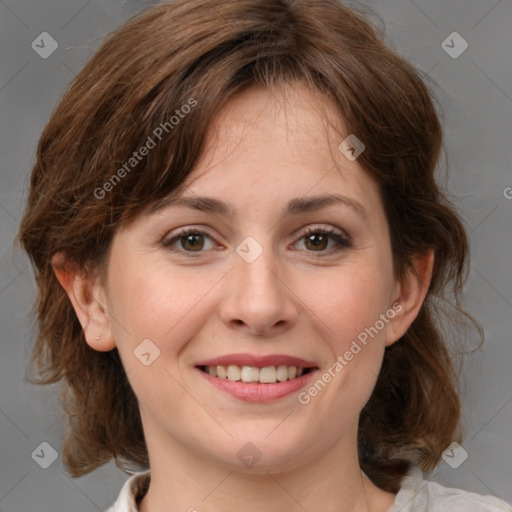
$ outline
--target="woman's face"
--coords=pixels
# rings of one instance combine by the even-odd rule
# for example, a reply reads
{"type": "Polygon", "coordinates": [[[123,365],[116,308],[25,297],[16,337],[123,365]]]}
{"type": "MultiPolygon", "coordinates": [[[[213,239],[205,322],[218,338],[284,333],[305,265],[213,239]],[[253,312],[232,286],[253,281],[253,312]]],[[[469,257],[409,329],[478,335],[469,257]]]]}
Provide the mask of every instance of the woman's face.
{"type": "Polygon", "coordinates": [[[254,470],[289,468],[344,446],[355,446],[358,417],[374,387],[386,345],[396,340],[397,305],[400,289],[393,276],[389,230],[377,186],[356,161],[348,159],[337,147],[348,134],[338,125],[338,134],[327,128],[325,113],[335,111],[328,99],[299,85],[286,91],[286,100],[263,89],[250,89],[229,104],[218,119],[206,150],[179,197],[197,205],[168,205],[154,214],[140,216],[131,224],[116,232],[109,255],[107,278],[100,295],[109,314],[112,335],[138,401],[150,455],[167,450],[181,451],[243,469],[257,462],[254,470]],[[293,377],[297,367],[309,368],[301,378],[293,377]],[[199,203],[199,197],[216,201],[210,210],[206,201],[199,203]],[[260,380],[251,384],[235,380],[242,378],[260,380]],[[212,376],[206,374],[204,366],[209,366],[212,376]],[[192,233],[179,235],[185,228],[192,233]],[[329,196],[325,201],[311,200],[329,196]]]}

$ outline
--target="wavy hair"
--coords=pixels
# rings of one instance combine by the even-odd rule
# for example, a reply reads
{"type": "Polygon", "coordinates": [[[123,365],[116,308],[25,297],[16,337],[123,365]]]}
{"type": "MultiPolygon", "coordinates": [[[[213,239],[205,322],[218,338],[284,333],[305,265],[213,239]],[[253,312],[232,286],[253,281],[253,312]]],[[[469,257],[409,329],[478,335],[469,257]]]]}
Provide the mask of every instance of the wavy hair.
{"type": "Polygon", "coordinates": [[[443,331],[442,317],[472,319],[460,306],[461,292],[468,273],[469,251],[466,230],[451,201],[437,184],[436,174],[444,142],[435,96],[423,76],[385,43],[384,31],[369,21],[362,8],[348,7],[335,0],[179,0],[145,9],[108,36],[62,96],[40,138],[18,239],[32,261],[37,288],[33,311],[38,327],[26,377],[31,382],[46,384],[63,380],[62,399],[68,422],[62,455],[66,469],[74,477],[86,474],[112,459],[126,472],[132,465],[148,468],[149,462],[137,401],[116,351],[98,352],[89,347],[68,296],[57,280],[50,259],[60,250],[81,269],[101,268],[116,230],[181,187],[202,154],[209,127],[231,97],[250,86],[279,87],[298,80],[332,99],[346,127],[367,145],[357,161],[378,183],[391,233],[394,272],[399,279],[411,265],[413,257],[434,249],[435,261],[430,287],[420,312],[404,336],[387,349],[374,392],[360,415],[359,454],[361,467],[378,487],[396,493],[411,463],[428,471],[436,465],[444,449],[454,440],[461,442],[461,407],[451,335],[443,331]],[[166,126],[165,139],[132,168],[121,168],[160,126],[166,126]],[[184,105],[191,105],[196,102],[171,130],[168,120],[184,105]]]}

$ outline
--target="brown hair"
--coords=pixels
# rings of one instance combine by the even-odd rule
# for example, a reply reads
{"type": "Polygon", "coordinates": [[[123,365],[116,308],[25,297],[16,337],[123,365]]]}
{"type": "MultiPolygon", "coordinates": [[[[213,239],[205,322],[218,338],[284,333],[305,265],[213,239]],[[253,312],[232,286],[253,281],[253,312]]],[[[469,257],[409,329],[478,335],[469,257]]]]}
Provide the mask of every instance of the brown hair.
{"type": "Polygon", "coordinates": [[[84,475],[112,459],[125,471],[131,463],[147,469],[149,462],[137,401],[128,381],[116,349],[103,353],[89,348],[71,303],[52,270],[51,257],[60,250],[81,269],[101,267],[116,229],[178,189],[193,169],[204,147],[208,127],[230,97],[250,86],[273,87],[299,80],[332,98],[349,130],[365,143],[366,149],[357,160],[378,183],[388,219],[396,278],[402,277],[415,256],[434,248],[435,262],[430,288],[421,310],[404,337],[387,349],[375,390],[360,416],[359,447],[361,467],[379,487],[396,493],[411,462],[426,470],[433,469],[447,445],[460,438],[460,409],[455,368],[439,322],[443,304],[453,303],[460,318],[465,314],[458,304],[468,268],[468,245],[465,230],[450,202],[437,186],[434,176],[443,144],[442,129],[434,105],[435,97],[413,66],[384,44],[384,34],[366,20],[363,13],[332,0],[225,0],[215,3],[204,0],[182,0],[152,7],[133,18],[111,35],[74,79],[42,133],[31,178],[29,195],[18,238],[33,263],[38,291],[34,307],[39,327],[29,367],[37,375],[26,378],[43,385],[64,379],[62,398],[68,421],[63,453],[64,464],[72,476],[84,475]],[[125,166],[136,150],[155,137],[155,128],[166,126],[165,139],[134,166],[125,166]],[[168,121],[184,104],[192,107],[174,124],[168,121]]]}

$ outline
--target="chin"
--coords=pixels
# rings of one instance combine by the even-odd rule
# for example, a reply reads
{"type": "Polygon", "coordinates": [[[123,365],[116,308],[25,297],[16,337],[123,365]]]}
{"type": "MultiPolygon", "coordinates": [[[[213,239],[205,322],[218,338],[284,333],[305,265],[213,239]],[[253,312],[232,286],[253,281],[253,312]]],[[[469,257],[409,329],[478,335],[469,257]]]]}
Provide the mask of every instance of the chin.
{"type": "Polygon", "coordinates": [[[217,454],[217,460],[224,462],[233,470],[253,475],[280,472],[293,469],[305,462],[307,455],[304,451],[305,442],[295,441],[289,437],[277,434],[274,439],[272,434],[268,435],[268,431],[260,431],[251,436],[246,434],[242,437],[238,437],[234,440],[230,440],[228,444],[222,452],[217,454]]]}

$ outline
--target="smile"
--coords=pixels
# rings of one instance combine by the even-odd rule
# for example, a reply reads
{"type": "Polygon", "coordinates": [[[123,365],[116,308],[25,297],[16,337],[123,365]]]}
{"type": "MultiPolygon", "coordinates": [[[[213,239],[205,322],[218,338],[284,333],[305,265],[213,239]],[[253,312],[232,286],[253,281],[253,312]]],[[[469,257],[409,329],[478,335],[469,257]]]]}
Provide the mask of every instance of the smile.
{"type": "Polygon", "coordinates": [[[318,371],[318,366],[313,362],[292,356],[284,355],[270,355],[230,354],[200,362],[195,368],[204,379],[215,388],[240,400],[248,402],[268,402],[277,400],[299,391],[306,385],[314,373],[318,371]]]}
{"type": "Polygon", "coordinates": [[[273,383],[296,379],[309,372],[312,368],[306,368],[294,366],[281,365],[277,366],[267,366],[260,368],[253,366],[242,366],[231,364],[230,365],[200,366],[199,368],[211,376],[221,379],[227,379],[234,382],[241,381],[247,383],[271,384],[273,383]]]}

